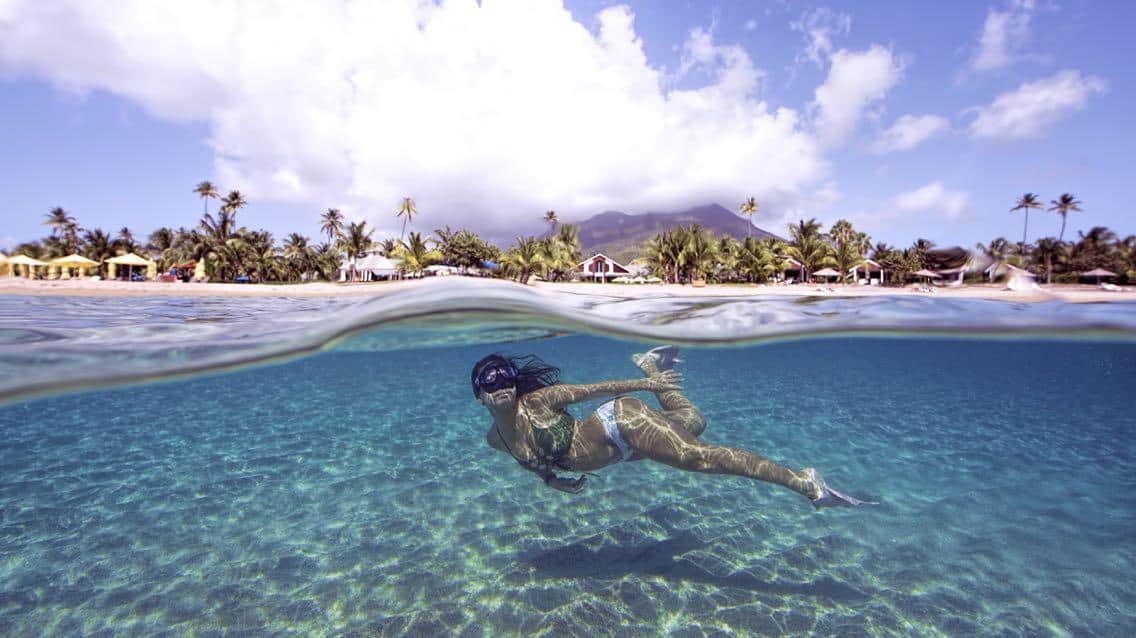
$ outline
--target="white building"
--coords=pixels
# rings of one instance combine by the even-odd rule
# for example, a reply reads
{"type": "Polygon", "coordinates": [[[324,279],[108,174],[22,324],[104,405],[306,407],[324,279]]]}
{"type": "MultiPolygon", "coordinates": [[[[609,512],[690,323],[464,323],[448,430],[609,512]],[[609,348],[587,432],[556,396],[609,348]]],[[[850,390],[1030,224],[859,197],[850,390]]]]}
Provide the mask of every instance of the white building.
{"type": "Polygon", "coordinates": [[[596,281],[606,282],[616,277],[630,275],[631,271],[625,266],[601,253],[597,253],[577,265],[575,269],[583,279],[592,279],[596,281]]]}

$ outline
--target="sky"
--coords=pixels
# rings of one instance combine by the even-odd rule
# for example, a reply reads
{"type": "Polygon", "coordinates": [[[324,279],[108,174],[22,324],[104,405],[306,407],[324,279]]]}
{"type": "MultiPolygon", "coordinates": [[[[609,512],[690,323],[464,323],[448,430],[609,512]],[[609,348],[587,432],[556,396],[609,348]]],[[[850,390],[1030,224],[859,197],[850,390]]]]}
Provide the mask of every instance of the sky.
{"type": "MultiPolygon", "coordinates": [[[[549,0],[184,3],[0,0],[0,249],[48,234],[44,215],[61,205],[83,226],[145,235],[159,226],[194,226],[205,204],[191,191],[202,179],[243,193],[249,202],[238,221],[249,227],[319,236],[319,214],[332,206],[377,228],[376,238],[399,235],[396,213],[403,196],[416,200],[418,230],[467,227],[497,240],[544,231],[544,211],[553,210],[567,223],[605,211],[673,211],[714,201],[732,209],[751,195],[760,203],[754,223],[781,235],[797,219],[848,220],[877,240],[905,247],[921,236],[943,246],[1022,237],[1022,213],[1009,211],[1024,192],[1035,192],[1047,203],[1068,191],[1082,202],[1082,212],[1070,213],[1068,237],[1099,224],[1124,236],[1136,232],[1121,189],[1132,176],[1136,138],[1129,114],[1136,95],[1129,38],[1136,3],[1028,0],[984,2],[799,2],[788,0],[722,2],[549,0]]],[[[1057,235],[1060,223],[1053,212],[1031,213],[1029,238],[1057,235]]]]}

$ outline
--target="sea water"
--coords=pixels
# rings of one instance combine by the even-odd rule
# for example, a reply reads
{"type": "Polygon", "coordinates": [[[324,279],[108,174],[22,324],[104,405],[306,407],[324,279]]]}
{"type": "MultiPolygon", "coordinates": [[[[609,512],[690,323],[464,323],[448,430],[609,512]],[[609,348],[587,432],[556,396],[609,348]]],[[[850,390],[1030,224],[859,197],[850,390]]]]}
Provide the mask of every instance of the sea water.
{"type": "Polygon", "coordinates": [[[0,635],[499,635],[1132,635],[1136,628],[1136,522],[1135,307],[1129,304],[1077,306],[931,300],[649,298],[625,301],[596,294],[553,299],[492,286],[457,290],[450,285],[368,300],[0,298],[0,635]],[[665,339],[681,341],[685,393],[708,417],[704,441],[752,450],[792,467],[816,467],[837,490],[882,502],[878,507],[814,511],[806,499],[783,488],[734,477],[688,473],[647,461],[603,468],[577,496],[554,491],[484,442],[490,420],[469,389],[470,366],[488,352],[540,355],[570,383],[638,377],[629,356],[665,339]]]}

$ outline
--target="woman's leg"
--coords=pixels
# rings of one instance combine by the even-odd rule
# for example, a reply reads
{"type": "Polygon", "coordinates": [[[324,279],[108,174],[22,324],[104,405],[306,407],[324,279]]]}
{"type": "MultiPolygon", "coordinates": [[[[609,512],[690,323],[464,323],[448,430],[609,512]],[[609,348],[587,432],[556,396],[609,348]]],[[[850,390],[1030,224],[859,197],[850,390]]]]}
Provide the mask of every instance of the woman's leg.
{"type": "MultiPolygon", "coordinates": [[[[703,415],[681,391],[677,390],[656,393],[656,397],[663,409],[663,414],[667,419],[680,426],[696,437],[700,436],[706,429],[706,421],[703,415]]],[[[644,353],[633,355],[632,359],[635,364],[647,376],[672,368],[674,359],[677,355],[677,349],[673,346],[663,346],[644,353]]]]}
{"type": "Polygon", "coordinates": [[[751,452],[736,448],[708,445],[698,439],[688,431],[634,397],[622,397],[616,401],[615,417],[624,440],[640,456],[684,470],[707,473],[736,475],[781,485],[814,500],[823,495],[823,482],[815,472],[807,469],[796,472],[751,452]]]}

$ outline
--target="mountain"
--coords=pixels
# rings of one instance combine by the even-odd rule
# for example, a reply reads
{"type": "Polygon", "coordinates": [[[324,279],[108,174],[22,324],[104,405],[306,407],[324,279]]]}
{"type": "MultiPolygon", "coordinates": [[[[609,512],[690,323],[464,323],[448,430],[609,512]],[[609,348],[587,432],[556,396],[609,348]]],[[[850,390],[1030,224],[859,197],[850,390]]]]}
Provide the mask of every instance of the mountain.
{"type": "Polygon", "coordinates": [[[750,236],[757,238],[769,237],[780,238],[774,234],[753,225],[747,220],[718,204],[709,204],[678,212],[649,212],[637,216],[615,211],[604,212],[578,223],[580,241],[586,255],[601,252],[614,259],[624,263],[639,256],[643,246],[650,238],[670,228],[681,225],[699,224],[716,236],[729,235],[740,241],[746,237],[746,227],[750,226],[750,236]]]}

